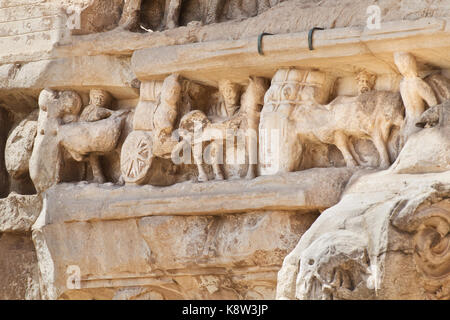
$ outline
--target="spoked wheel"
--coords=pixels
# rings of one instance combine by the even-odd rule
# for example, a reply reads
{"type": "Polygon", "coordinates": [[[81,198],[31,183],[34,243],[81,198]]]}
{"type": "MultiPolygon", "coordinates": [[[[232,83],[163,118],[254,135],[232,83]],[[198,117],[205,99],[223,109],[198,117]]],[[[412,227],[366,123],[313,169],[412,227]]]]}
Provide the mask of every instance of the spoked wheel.
{"type": "Polygon", "coordinates": [[[145,131],[133,131],[127,137],[122,147],[121,154],[121,170],[123,179],[127,183],[139,184],[145,182],[149,169],[150,169],[153,157],[152,150],[152,133],[145,131]]]}

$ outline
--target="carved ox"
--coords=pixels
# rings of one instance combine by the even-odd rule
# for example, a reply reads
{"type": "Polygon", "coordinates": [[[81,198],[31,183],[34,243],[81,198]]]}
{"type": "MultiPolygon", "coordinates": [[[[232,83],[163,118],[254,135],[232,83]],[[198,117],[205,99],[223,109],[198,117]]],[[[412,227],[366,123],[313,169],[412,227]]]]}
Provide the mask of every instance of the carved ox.
{"type": "Polygon", "coordinates": [[[311,140],[334,145],[340,150],[348,167],[354,167],[361,164],[358,156],[348,138],[370,139],[374,144],[379,154],[381,168],[388,168],[391,162],[389,156],[387,145],[393,127],[401,128],[404,121],[404,109],[400,94],[386,91],[371,91],[355,97],[338,97],[327,106],[309,106],[297,108],[294,112],[295,126],[295,132],[302,142],[311,140]]]}
{"type": "Polygon", "coordinates": [[[362,164],[349,138],[364,139],[370,139],[374,144],[379,154],[381,168],[389,168],[390,162],[387,145],[394,127],[402,129],[404,121],[404,108],[400,94],[386,91],[374,91],[366,92],[354,97],[342,96],[337,98],[327,105],[318,103],[316,97],[322,95],[320,84],[305,81],[299,82],[294,76],[298,78],[299,71],[291,68],[289,71],[281,70],[275,76],[271,87],[265,97],[265,104],[261,114],[260,131],[260,168],[262,174],[272,174],[283,172],[295,171],[301,162],[305,142],[335,145],[341,152],[348,167],[354,167],[362,164]]]}

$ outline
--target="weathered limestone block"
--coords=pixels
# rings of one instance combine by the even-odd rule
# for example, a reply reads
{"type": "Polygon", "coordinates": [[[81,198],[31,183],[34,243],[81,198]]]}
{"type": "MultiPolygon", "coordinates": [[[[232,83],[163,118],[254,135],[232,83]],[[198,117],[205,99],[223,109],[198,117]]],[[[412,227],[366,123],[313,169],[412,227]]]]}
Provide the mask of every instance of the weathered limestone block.
{"type": "MultiPolygon", "coordinates": [[[[120,18],[121,8],[123,0],[111,0],[107,1],[97,0],[82,0],[78,6],[80,15],[77,18],[79,24],[73,26],[72,35],[86,34],[107,31],[113,29],[117,24],[120,18]]],[[[69,6],[65,11],[69,11],[74,9],[69,6]]]]}
{"type": "Polygon", "coordinates": [[[0,299],[5,300],[35,300],[41,298],[40,291],[39,276],[37,263],[36,252],[30,237],[30,233],[0,233],[0,299]]]}
{"type": "MultiPolygon", "coordinates": [[[[449,172],[435,174],[403,175],[390,174],[385,171],[360,177],[352,181],[337,205],[323,212],[301,239],[295,250],[286,257],[278,276],[277,299],[425,299],[428,285],[423,286],[422,275],[413,266],[419,269],[419,264],[413,261],[413,255],[424,261],[419,263],[430,263],[429,268],[433,268],[434,264],[448,266],[448,260],[448,221],[450,214],[448,200],[450,196],[450,177],[449,172]],[[436,240],[427,246],[427,240],[420,240],[424,248],[420,250],[413,239],[415,234],[428,225],[427,218],[433,220],[433,210],[419,219],[416,224],[405,220],[415,220],[420,208],[428,208],[444,200],[444,208],[441,214],[445,223],[437,225],[431,224],[430,228],[435,228],[436,240]],[[397,231],[399,217],[402,217],[402,230],[407,230],[408,235],[397,231]],[[401,282],[396,280],[401,273],[401,282]],[[425,253],[432,256],[429,261],[425,253]],[[402,264],[408,268],[402,269],[402,264]]],[[[446,292],[450,275],[450,270],[441,267],[445,271],[439,271],[441,289],[433,282],[435,291],[446,292]]],[[[445,298],[447,294],[436,293],[435,298],[445,298]]],[[[418,236],[427,238],[430,234],[418,236]]]]}
{"type": "MultiPolygon", "coordinates": [[[[133,86],[134,75],[130,68],[129,62],[131,58],[100,55],[95,56],[88,56],[72,57],[48,60],[44,59],[19,65],[7,64],[0,66],[0,79],[1,89],[0,94],[6,90],[25,90],[33,93],[46,87],[57,88],[69,88],[74,89],[85,87],[90,87],[105,88],[117,98],[124,98],[131,99],[139,97],[137,91],[133,86]]],[[[82,88],[87,92],[86,88],[82,88]]]]}
{"type": "Polygon", "coordinates": [[[450,169],[450,100],[444,103],[433,107],[427,110],[419,119],[417,125],[420,127],[425,127],[425,129],[420,131],[409,138],[406,144],[403,148],[398,158],[389,170],[395,173],[408,173],[412,174],[438,172],[444,172],[450,169]]]}
{"type": "Polygon", "coordinates": [[[295,249],[286,258],[278,275],[277,298],[284,299],[448,299],[450,287],[450,259],[448,244],[450,220],[450,172],[447,167],[450,150],[448,146],[448,104],[441,104],[428,110],[418,122],[423,126],[431,126],[411,136],[394,165],[388,170],[372,174],[356,175],[350,181],[338,204],[324,211],[302,238],[295,249]]]}
{"type": "Polygon", "coordinates": [[[300,236],[314,221],[319,211],[335,204],[353,171],[346,168],[312,169],[280,176],[261,177],[251,180],[238,180],[223,182],[206,182],[202,184],[190,182],[180,183],[170,187],[136,186],[114,186],[91,184],[61,184],[47,190],[44,196],[44,209],[33,227],[33,240],[37,249],[43,290],[42,294],[45,299],[92,297],[133,297],[133,288],[139,288],[138,292],[146,292],[150,286],[156,296],[162,298],[226,298],[233,299],[274,298],[275,274],[283,258],[300,236]],[[67,287],[67,266],[79,266],[81,282],[79,289],[67,287]],[[112,289],[105,293],[105,287],[112,289]]]}
{"type": "Polygon", "coordinates": [[[30,231],[32,226],[41,212],[42,200],[40,196],[36,195],[20,195],[12,192],[8,197],[0,200],[0,233],[7,232],[20,232],[24,233],[30,231]]]}
{"type": "Polygon", "coordinates": [[[226,213],[235,213],[259,210],[323,210],[337,203],[344,187],[352,175],[354,170],[346,168],[316,168],[308,170],[277,176],[265,176],[250,180],[233,180],[225,182],[213,182],[199,183],[187,182],[179,183],[169,187],[141,186],[128,186],[122,187],[110,185],[101,185],[81,183],[75,184],[60,184],[48,190],[45,196],[48,200],[46,205],[45,220],[50,223],[60,223],[70,221],[86,221],[135,218],[153,215],[220,215],[226,213]]]}
{"type": "Polygon", "coordinates": [[[151,80],[160,79],[169,73],[176,73],[193,80],[214,85],[220,79],[226,79],[238,83],[245,83],[249,75],[261,76],[270,78],[276,70],[287,66],[299,68],[331,71],[333,75],[349,75],[361,68],[375,74],[391,74],[395,72],[392,67],[394,62],[393,53],[401,51],[411,52],[417,58],[444,69],[450,66],[445,60],[446,52],[450,46],[448,38],[448,25],[445,19],[424,19],[415,21],[384,22],[380,29],[372,30],[357,28],[348,28],[324,30],[314,36],[314,52],[308,49],[308,32],[293,32],[276,34],[264,37],[262,41],[263,55],[258,54],[257,37],[266,28],[261,28],[256,34],[245,38],[238,37],[233,40],[207,41],[177,45],[169,42],[166,46],[148,46],[134,50],[131,62],[132,69],[140,80],[151,80]]]}
{"type": "MultiPolygon", "coordinates": [[[[36,253],[31,238],[31,227],[39,215],[41,208],[41,197],[34,195],[19,195],[15,193],[11,193],[8,197],[0,199],[0,299],[40,299],[40,292],[36,253]]],[[[4,152],[5,144],[9,127],[9,119],[3,109],[0,110],[0,197],[8,195],[8,175],[3,175],[4,167],[4,152]]],[[[15,130],[16,134],[19,131],[24,132],[25,139],[29,139],[29,131],[33,131],[33,126],[26,128],[26,120],[20,126],[23,130],[15,130]]],[[[12,141],[8,140],[6,151],[6,158],[10,157],[11,145],[12,141]]],[[[23,159],[15,159],[19,166],[28,166],[23,159]]],[[[11,169],[11,162],[7,160],[7,169],[11,169]]],[[[22,135],[18,133],[19,143],[21,144],[22,135]]],[[[24,155],[19,150],[17,154],[24,155]]],[[[20,170],[26,170],[21,167],[20,170]]]]}
{"type": "Polygon", "coordinates": [[[270,211],[262,213],[253,212],[220,216],[192,216],[188,217],[176,216],[157,216],[115,221],[76,222],[67,224],[50,224],[34,232],[34,239],[38,253],[41,270],[50,267],[54,270],[51,274],[41,273],[45,286],[43,294],[46,299],[77,297],[78,292],[67,287],[67,266],[77,265],[81,272],[81,290],[90,290],[93,297],[97,297],[104,287],[121,288],[151,286],[165,298],[185,298],[189,299],[222,298],[241,299],[246,297],[251,298],[252,291],[256,298],[274,298],[275,274],[283,258],[298,240],[299,236],[309,227],[316,217],[315,213],[275,212],[270,211]],[[250,282],[249,288],[242,287],[241,282],[250,282]],[[84,241],[88,238],[97,239],[93,242],[84,241]],[[78,245],[67,245],[67,240],[78,245]],[[261,289],[253,287],[260,282],[261,289]],[[174,292],[168,294],[164,292],[169,289],[174,292]],[[47,250],[50,254],[44,255],[47,250]]]}
{"type": "Polygon", "coordinates": [[[29,163],[34,144],[34,140],[37,132],[37,112],[34,113],[19,123],[11,132],[6,143],[5,154],[5,161],[8,172],[13,178],[20,178],[28,174],[29,168],[29,163]]]}
{"type": "Polygon", "coordinates": [[[450,58],[450,6],[447,0],[349,0],[331,1],[301,0],[0,0],[0,299],[270,299],[450,299],[450,58]],[[218,149],[225,140],[229,151],[240,147],[208,132],[195,142],[195,123],[199,121],[209,130],[274,129],[283,139],[246,140],[245,156],[260,161],[249,166],[219,163],[218,149]],[[187,145],[209,147],[213,162],[202,165],[203,150],[193,150],[194,162],[173,164],[173,151],[187,145]],[[381,14],[381,27],[370,28],[368,6],[377,5],[381,14]],[[29,114],[39,106],[37,123],[29,114]],[[307,39],[312,26],[323,27],[307,39]],[[178,129],[186,129],[186,133],[172,139],[178,129]],[[272,78],[272,86],[267,90],[264,80],[272,78]],[[277,155],[277,165],[265,167],[277,155]]]}
{"type": "MultiPolygon", "coordinates": [[[[416,30],[413,26],[419,19],[428,17],[445,18],[449,16],[450,9],[446,3],[438,0],[424,2],[407,0],[388,0],[381,2],[374,0],[364,0],[356,2],[349,0],[316,2],[312,5],[309,1],[297,0],[285,1],[257,16],[248,19],[201,26],[197,24],[164,32],[134,33],[116,30],[111,32],[75,37],[70,45],[60,47],[55,50],[60,54],[70,54],[84,52],[92,54],[99,54],[107,52],[119,54],[131,54],[133,50],[148,47],[156,47],[197,42],[208,42],[229,39],[242,39],[256,37],[263,31],[275,34],[283,34],[307,31],[320,20],[320,25],[328,30],[346,28],[345,34],[351,37],[358,37],[363,29],[367,24],[367,7],[371,5],[378,5],[383,14],[380,37],[386,39],[385,29],[386,25],[395,25],[393,29],[411,34],[416,30]],[[408,31],[399,25],[408,25],[412,28],[408,31]]],[[[198,6],[194,0],[183,3],[183,12],[190,11],[198,12],[198,6]]],[[[322,44],[322,36],[328,31],[322,31],[315,36],[315,47],[322,44]]],[[[158,17],[154,22],[148,20],[150,29],[155,30],[155,25],[159,25],[162,17],[158,17]]],[[[370,30],[366,29],[361,40],[366,40],[366,34],[377,34],[380,30],[370,30]]],[[[148,1],[150,6],[154,6],[158,9],[159,1],[148,1]]],[[[143,15],[148,16],[153,9],[144,9],[143,15]]],[[[339,31],[339,39],[343,40],[343,33],[339,31]]],[[[198,16],[192,20],[201,20],[198,16]]],[[[306,40],[303,47],[307,48],[306,40]]],[[[343,43],[336,39],[339,45],[343,43]]],[[[303,39],[307,39],[306,32],[303,39]]],[[[419,42],[413,45],[421,45],[419,42]]],[[[264,49],[266,44],[264,39],[264,49]]]]}

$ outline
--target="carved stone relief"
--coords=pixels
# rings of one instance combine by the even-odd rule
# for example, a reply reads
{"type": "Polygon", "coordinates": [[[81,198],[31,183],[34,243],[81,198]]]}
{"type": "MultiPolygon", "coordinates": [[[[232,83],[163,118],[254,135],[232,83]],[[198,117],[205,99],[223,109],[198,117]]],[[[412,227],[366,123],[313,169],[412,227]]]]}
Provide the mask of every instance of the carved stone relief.
{"type": "Polygon", "coordinates": [[[125,0],[120,21],[119,22],[119,27],[131,31],[141,31],[146,30],[155,31],[165,29],[172,29],[181,25],[196,24],[196,25],[217,23],[223,21],[236,19],[258,15],[269,9],[281,1],[257,0],[244,1],[226,0],[160,0],[156,1],[140,0],[125,0]]]}
{"type": "Polygon", "coordinates": [[[326,75],[315,72],[310,74],[319,76],[319,82],[315,82],[308,77],[308,72],[295,69],[282,69],[277,72],[272,81],[272,85],[266,95],[260,127],[260,136],[268,135],[279,135],[280,143],[285,149],[279,151],[271,152],[269,147],[276,147],[277,143],[260,142],[261,173],[269,172],[273,173],[295,171],[301,162],[304,145],[309,142],[334,145],[341,151],[347,166],[352,167],[363,165],[350,139],[370,139],[376,147],[380,160],[379,167],[384,168],[389,167],[391,160],[389,156],[387,144],[390,140],[393,126],[399,129],[403,126],[403,105],[399,94],[385,91],[375,91],[371,90],[373,80],[361,74],[359,76],[361,93],[355,97],[338,97],[328,104],[321,104],[327,101],[327,85],[323,88],[317,99],[314,94],[324,85],[326,75]],[[274,159],[273,164],[269,159],[277,154],[278,159],[274,159]],[[354,123],[348,120],[354,118],[354,123]],[[271,120],[273,125],[267,124],[271,120]]]}
{"type": "Polygon", "coordinates": [[[400,84],[400,91],[405,107],[405,113],[406,121],[403,135],[405,140],[413,133],[417,132],[418,130],[415,124],[420,116],[426,110],[426,104],[430,107],[436,105],[438,102],[432,88],[423,80],[418,75],[418,71],[415,57],[409,53],[399,52],[394,55],[395,62],[397,67],[404,78],[400,84]]]}
{"type": "Polygon", "coordinates": [[[224,176],[220,167],[220,163],[223,163],[223,146],[226,139],[227,148],[234,148],[233,156],[239,153],[247,158],[248,170],[245,178],[251,179],[255,177],[257,151],[257,129],[259,121],[259,115],[267,85],[264,78],[250,78],[248,87],[242,96],[241,103],[241,107],[236,105],[237,101],[238,91],[237,87],[230,83],[223,83],[219,86],[221,94],[222,100],[212,108],[209,117],[200,111],[193,111],[187,114],[181,119],[180,126],[180,133],[183,139],[178,148],[182,148],[185,142],[191,144],[193,149],[193,156],[199,172],[199,181],[207,181],[208,177],[202,166],[203,143],[207,142],[211,142],[211,148],[212,166],[216,180],[223,180],[224,176]],[[244,149],[239,150],[234,141],[235,136],[245,145],[244,149]],[[203,130],[197,137],[195,130],[203,130]],[[196,127],[197,122],[201,127],[196,127]]]}
{"type": "Polygon", "coordinates": [[[430,14],[420,3],[407,10],[410,1],[364,1],[347,8],[351,1],[205,0],[77,0],[16,4],[10,1],[0,3],[0,17],[6,18],[3,38],[6,44],[0,58],[0,297],[44,299],[340,299],[450,299],[450,229],[450,74],[448,54],[449,25],[442,1],[429,0],[438,10],[430,14]],[[366,29],[365,5],[370,3],[382,8],[382,27],[366,29]],[[67,288],[67,265],[80,267],[80,288],[67,288]],[[313,26],[322,26],[326,29],[308,33],[313,26]]]}

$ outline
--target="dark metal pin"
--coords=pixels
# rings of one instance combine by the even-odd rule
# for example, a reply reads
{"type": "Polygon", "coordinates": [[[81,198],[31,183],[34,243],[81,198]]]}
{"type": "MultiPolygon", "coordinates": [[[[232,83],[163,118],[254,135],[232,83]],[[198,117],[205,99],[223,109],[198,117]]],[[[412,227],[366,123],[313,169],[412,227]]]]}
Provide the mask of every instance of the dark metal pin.
{"type": "Polygon", "coordinates": [[[309,50],[314,50],[312,41],[313,39],[313,34],[315,30],[324,30],[324,28],[318,27],[313,27],[313,28],[309,30],[308,36],[308,40],[309,50]]]}
{"type": "Polygon", "coordinates": [[[266,33],[264,32],[262,33],[258,36],[258,42],[257,47],[258,45],[258,51],[259,55],[264,55],[262,49],[262,40],[263,36],[268,35],[274,35],[270,33],[266,33]]]}

